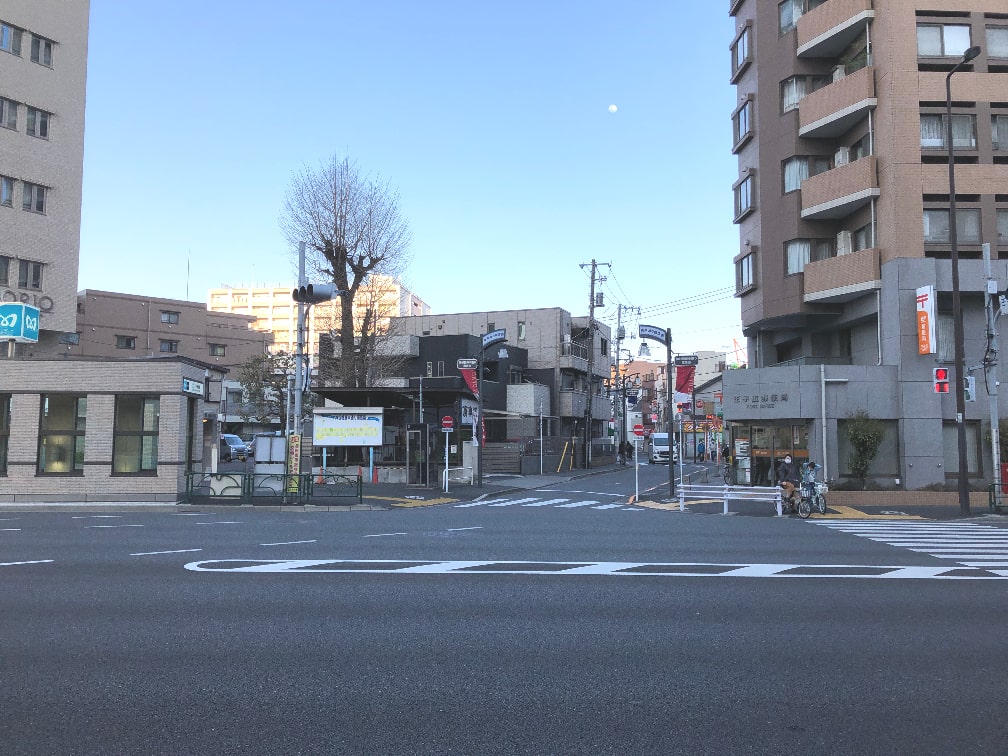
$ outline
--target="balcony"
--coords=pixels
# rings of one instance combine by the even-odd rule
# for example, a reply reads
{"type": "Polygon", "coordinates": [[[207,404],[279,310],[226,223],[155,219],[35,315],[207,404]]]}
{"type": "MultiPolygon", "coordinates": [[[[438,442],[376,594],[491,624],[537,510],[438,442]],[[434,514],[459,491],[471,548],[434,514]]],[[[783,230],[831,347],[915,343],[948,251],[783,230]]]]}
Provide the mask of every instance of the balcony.
{"type": "Polygon", "coordinates": [[[834,139],[845,133],[862,120],[877,106],[874,72],[874,68],[870,66],[856,71],[802,98],[799,104],[799,136],[807,138],[823,138],[834,139]]]}
{"type": "Polygon", "coordinates": [[[824,58],[836,58],[845,50],[847,46],[861,34],[875,16],[875,12],[872,8],[872,0],[829,0],[802,16],[797,22],[797,55],[801,57],[824,58]]]}
{"type": "Polygon", "coordinates": [[[880,262],[879,249],[869,248],[831,258],[806,264],[804,268],[804,302],[838,303],[861,297],[865,292],[881,288],[880,262]]]}
{"type": "Polygon", "coordinates": [[[801,185],[802,208],[801,219],[808,220],[840,219],[848,216],[880,195],[877,174],[877,159],[872,155],[805,179],[801,185]]]}

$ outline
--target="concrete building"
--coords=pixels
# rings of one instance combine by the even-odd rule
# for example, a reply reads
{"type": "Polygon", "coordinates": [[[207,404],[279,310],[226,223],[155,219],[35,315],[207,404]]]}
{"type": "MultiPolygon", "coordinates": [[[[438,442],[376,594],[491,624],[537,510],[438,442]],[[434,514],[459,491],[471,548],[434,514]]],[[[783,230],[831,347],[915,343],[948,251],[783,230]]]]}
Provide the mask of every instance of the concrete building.
{"type": "MultiPolygon", "coordinates": [[[[977,366],[991,353],[985,329],[983,243],[990,244],[997,290],[1005,290],[1008,275],[1008,12],[1002,0],[729,0],[736,31],[731,44],[731,78],[739,101],[731,116],[739,176],[734,185],[734,219],[741,233],[734,269],[750,369],[725,372],[722,399],[739,464],[738,480],[765,483],[784,452],[823,462],[829,478],[848,478],[847,417],[860,410],[884,422],[885,436],[870,475],[881,484],[914,489],[958,477],[955,396],[934,393],[932,369],[953,362],[950,183],[945,130],[946,77],[970,46],[980,45],[981,53],[952,76],[952,131],[966,365],[977,366]],[[918,338],[919,310],[935,327],[935,339],[918,338]]],[[[977,486],[991,477],[988,394],[981,369],[977,372],[977,400],[966,406],[968,474],[977,486]]]]}
{"type": "MultiPolygon", "coordinates": [[[[292,300],[291,293],[295,284],[282,286],[240,286],[211,289],[208,295],[208,308],[215,312],[252,315],[256,329],[273,334],[273,349],[292,353],[296,351],[297,339],[297,304],[292,300]]],[[[364,308],[373,308],[387,324],[389,318],[430,314],[430,306],[389,276],[375,275],[370,277],[355,299],[355,307],[363,318],[364,308]]],[[[318,354],[318,335],[338,326],[339,302],[333,301],[312,306],[309,310],[306,322],[305,351],[311,354],[318,354]]]]}
{"type": "Polygon", "coordinates": [[[104,357],[121,359],[148,356],[180,356],[232,370],[253,356],[265,354],[272,346],[272,334],[254,329],[255,318],[247,315],[211,312],[204,303],[85,289],[77,295],[76,339],[63,339],[65,343],[57,347],[59,353],[68,356],[93,358],[104,357]]]}
{"type": "Polygon", "coordinates": [[[23,302],[40,308],[40,344],[56,344],[61,333],[75,331],[82,183],[89,0],[6,0],[0,7],[0,301],[23,302]]]}

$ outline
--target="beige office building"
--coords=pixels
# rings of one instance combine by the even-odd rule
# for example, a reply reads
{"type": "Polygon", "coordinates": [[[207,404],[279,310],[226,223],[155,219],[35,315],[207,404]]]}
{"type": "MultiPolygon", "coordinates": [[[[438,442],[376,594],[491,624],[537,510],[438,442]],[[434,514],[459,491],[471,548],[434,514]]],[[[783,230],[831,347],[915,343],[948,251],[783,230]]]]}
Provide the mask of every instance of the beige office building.
{"type": "Polygon", "coordinates": [[[89,7],[89,0],[4,0],[0,5],[0,301],[25,302],[41,310],[40,345],[58,340],[59,333],[75,331],[82,185],[89,7]]]}
{"type": "MultiPolygon", "coordinates": [[[[296,352],[297,342],[297,325],[298,307],[291,297],[294,284],[283,286],[239,286],[211,289],[208,295],[208,309],[215,312],[249,315],[255,318],[253,328],[273,334],[272,351],[296,352]]],[[[389,276],[374,275],[362,286],[355,300],[355,317],[363,317],[365,308],[374,308],[379,314],[379,319],[386,325],[390,318],[430,314],[430,306],[389,276]]],[[[310,306],[306,320],[305,353],[318,354],[318,335],[338,327],[339,302],[333,301],[310,306]]]]}

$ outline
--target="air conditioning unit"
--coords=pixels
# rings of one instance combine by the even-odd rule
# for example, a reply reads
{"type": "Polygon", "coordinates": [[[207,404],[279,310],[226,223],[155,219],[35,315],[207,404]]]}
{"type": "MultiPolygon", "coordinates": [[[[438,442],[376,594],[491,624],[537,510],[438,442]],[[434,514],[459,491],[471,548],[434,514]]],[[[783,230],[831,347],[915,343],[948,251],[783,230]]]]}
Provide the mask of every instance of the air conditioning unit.
{"type": "Polygon", "coordinates": [[[838,256],[850,253],[852,250],[852,233],[848,230],[842,230],[837,234],[836,245],[836,253],[838,256]]]}
{"type": "Polygon", "coordinates": [[[848,147],[841,147],[836,151],[834,163],[836,167],[839,167],[848,164],[850,159],[850,152],[848,147]]]}
{"type": "Polygon", "coordinates": [[[844,65],[839,65],[833,68],[832,75],[832,81],[837,82],[844,78],[846,74],[845,67],[844,65]]]}

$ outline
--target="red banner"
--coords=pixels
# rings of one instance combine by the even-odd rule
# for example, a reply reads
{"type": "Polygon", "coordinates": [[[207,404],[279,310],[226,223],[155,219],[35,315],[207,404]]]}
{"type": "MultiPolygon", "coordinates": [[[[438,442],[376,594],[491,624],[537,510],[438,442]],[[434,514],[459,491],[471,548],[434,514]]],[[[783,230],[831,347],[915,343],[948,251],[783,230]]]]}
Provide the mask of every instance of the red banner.
{"type": "Polygon", "coordinates": [[[676,378],[675,389],[676,393],[688,394],[692,394],[694,387],[695,372],[696,366],[676,366],[676,378]]]}
{"type": "Polygon", "coordinates": [[[475,396],[479,396],[476,380],[476,369],[461,368],[460,371],[467,385],[475,396]]]}

